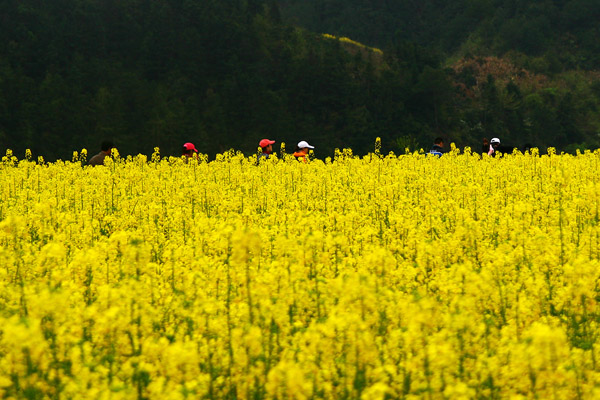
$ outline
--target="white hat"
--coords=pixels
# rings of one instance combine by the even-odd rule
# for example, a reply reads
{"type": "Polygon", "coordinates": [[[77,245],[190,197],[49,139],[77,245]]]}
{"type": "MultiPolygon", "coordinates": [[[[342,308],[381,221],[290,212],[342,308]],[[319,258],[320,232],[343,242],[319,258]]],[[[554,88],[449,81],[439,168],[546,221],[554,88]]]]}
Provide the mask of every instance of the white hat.
{"type": "Polygon", "coordinates": [[[490,142],[491,144],[496,143],[500,143],[500,139],[498,138],[492,138],[490,142]]]}
{"type": "Polygon", "coordinates": [[[305,148],[314,149],[314,146],[309,145],[306,141],[300,141],[297,145],[297,147],[301,149],[305,148]]]}

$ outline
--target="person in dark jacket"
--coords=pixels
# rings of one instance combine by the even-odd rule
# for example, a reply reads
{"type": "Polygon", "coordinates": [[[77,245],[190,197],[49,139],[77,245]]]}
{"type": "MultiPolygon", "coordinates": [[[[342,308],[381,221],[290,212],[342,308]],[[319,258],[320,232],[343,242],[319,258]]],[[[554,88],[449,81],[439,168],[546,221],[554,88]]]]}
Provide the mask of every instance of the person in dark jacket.
{"type": "Polygon", "coordinates": [[[490,145],[488,140],[487,138],[483,138],[482,150],[481,153],[485,153],[486,154],[488,153],[490,149],[490,145]]]}
{"type": "Polygon", "coordinates": [[[498,153],[507,154],[511,154],[515,149],[515,147],[511,146],[507,146],[501,145],[500,140],[499,138],[493,138],[490,142],[490,149],[489,147],[488,155],[495,157],[498,153]]]}
{"type": "Polygon", "coordinates": [[[434,155],[440,158],[443,154],[444,140],[440,137],[439,137],[434,140],[434,144],[429,152],[429,154],[434,155]]]}
{"type": "Polygon", "coordinates": [[[101,151],[90,159],[87,164],[93,166],[104,165],[105,157],[110,157],[111,155],[111,151],[114,146],[112,142],[110,141],[103,141],[101,145],[101,151]]]}

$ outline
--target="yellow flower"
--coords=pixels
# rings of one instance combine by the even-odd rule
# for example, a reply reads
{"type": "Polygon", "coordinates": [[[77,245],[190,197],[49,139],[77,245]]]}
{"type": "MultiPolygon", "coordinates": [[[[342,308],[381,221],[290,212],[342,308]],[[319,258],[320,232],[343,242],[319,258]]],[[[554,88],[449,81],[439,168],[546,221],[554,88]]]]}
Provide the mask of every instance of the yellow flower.
{"type": "Polygon", "coordinates": [[[256,167],[255,159],[229,150],[214,161],[184,164],[177,158],[155,156],[118,157],[106,168],[84,168],[73,162],[46,163],[13,162],[11,152],[0,169],[0,397],[21,398],[32,392],[44,397],[87,398],[275,398],[421,398],[424,392],[433,399],[487,397],[512,398],[597,398],[597,369],[599,245],[597,166],[600,150],[575,156],[514,154],[495,159],[455,148],[442,158],[432,159],[418,151],[403,156],[357,156],[350,149],[338,150],[333,160],[312,162],[309,168],[285,157],[256,167]],[[444,177],[432,184],[431,176],[444,177]]]}

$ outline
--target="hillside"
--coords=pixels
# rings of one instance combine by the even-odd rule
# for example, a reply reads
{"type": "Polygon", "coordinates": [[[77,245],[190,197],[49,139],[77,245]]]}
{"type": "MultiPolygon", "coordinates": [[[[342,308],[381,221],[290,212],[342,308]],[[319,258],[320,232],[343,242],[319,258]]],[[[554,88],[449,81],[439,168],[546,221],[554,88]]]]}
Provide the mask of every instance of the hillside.
{"type": "Polygon", "coordinates": [[[138,0],[62,0],[50,3],[25,0],[4,2],[1,6],[0,43],[0,143],[21,155],[28,148],[48,159],[71,157],[71,152],[85,147],[94,153],[104,138],[112,139],[123,154],[151,153],[156,145],[164,155],[179,155],[182,142],[193,141],[200,151],[212,154],[232,148],[255,153],[259,139],[269,137],[292,144],[304,139],[316,144],[320,157],[330,155],[336,147],[353,147],[360,153],[372,148],[376,136],[391,144],[404,126],[411,126],[414,133],[429,129],[429,119],[407,113],[404,103],[413,84],[400,68],[388,68],[382,73],[383,58],[380,53],[372,62],[362,54],[349,52],[347,44],[280,23],[277,6],[262,1],[224,2],[177,1],[149,2],[138,0]]]}
{"type": "Polygon", "coordinates": [[[314,31],[346,36],[373,46],[384,47],[395,41],[407,41],[432,48],[446,55],[456,55],[463,56],[469,54],[502,56],[516,52],[530,56],[547,58],[547,68],[552,71],[574,69],[600,69],[600,27],[600,2],[593,0],[460,0],[449,2],[436,0],[406,1],[316,0],[279,0],[282,15],[286,21],[314,31]]]}
{"type": "MultiPolygon", "coordinates": [[[[473,143],[478,138],[500,136],[515,146],[530,144],[542,147],[553,146],[569,151],[579,148],[596,148],[600,143],[600,30],[597,22],[600,18],[600,3],[588,0],[509,1],[505,0],[460,0],[453,2],[430,0],[415,2],[312,0],[279,0],[283,21],[318,32],[349,37],[372,46],[378,46],[410,70],[416,60],[430,59],[445,67],[445,75],[455,89],[452,95],[439,85],[431,93],[450,101],[440,102],[436,119],[445,120],[444,131],[458,143],[473,143]]],[[[423,108],[417,103],[415,113],[423,108]]]]}
{"type": "Polygon", "coordinates": [[[440,135],[460,146],[477,147],[482,137],[500,136],[517,147],[529,142],[539,146],[557,146],[561,149],[598,147],[600,86],[597,73],[559,68],[551,74],[547,58],[521,53],[494,57],[511,71],[526,71],[523,79],[507,79],[486,66],[491,55],[447,56],[441,49],[400,38],[380,48],[369,41],[362,45],[354,35],[324,35],[325,30],[311,31],[288,23],[290,8],[262,0],[231,2],[112,0],[60,0],[48,2],[10,0],[0,6],[0,146],[13,149],[20,157],[27,147],[48,159],[71,158],[71,152],[86,147],[94,154],[103,139],[113,139],[122,154],[150,154],[157,145],[163,155],[179,155],[182,142],[193,141],[199,150],[210,155],[232,148],[252,154],[263,136],[286,142],[288,152],[299,139],[315,144],[317,157],[331,156],[335,148],[351,147],[360,155],[372,150],[375,138],[381,136],[385,152],[430,146],[433,138],[440,135]]]}

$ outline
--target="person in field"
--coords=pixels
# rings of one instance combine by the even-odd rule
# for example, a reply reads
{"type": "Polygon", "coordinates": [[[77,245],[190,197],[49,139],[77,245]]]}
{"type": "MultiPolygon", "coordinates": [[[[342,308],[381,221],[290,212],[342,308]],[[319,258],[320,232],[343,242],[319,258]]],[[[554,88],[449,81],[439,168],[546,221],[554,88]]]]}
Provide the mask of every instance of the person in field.
{"type": "Polygon", "coordinates": [[[488,151],[488,155],[495,157],[498,153],[507,154],[511,154],[516,148],[512,146],[507,146],[501,145],[500,139],[498,138],[493,138],[490,142],[490,146],[488,151]]]}
{"type": "Polygon", "coordinates": [[[188,142],[183,145],[182,153],[182,157],[184,157],[184,162],[188,164],[189,159],[193,157],[194,153],[198,153],[198,151],[195,147],[193,143],[188,142]]]}
{"type": "Polygon", "coordinates": [[[443,154],[444,140],[440,137],[439,137],[434,140],[434,144],[429,152],[430,155],[435,155],[433,156],[441,157],[443,154]]]}
{"type": "Polygon", "coordinates": [[[300,141],[297,145],[296,150],[293,155],[296,159],[296,160],[300,162],[307,163],[308,161],[308,157],[307,157],[310,149],[314,149],[314,146],[312,146],[305,141],[300,141]]]}
{"type": "Polygon", "coordinates": [[[487,138],[483,138],[483,141],[481,153],[485,153],[486,154],[488,153],[490,149],[490,145],[488,140],[487,138]]]}
{"type": "Polygon", "coordinates": [[[263,139],[258,143],[262,150],[262,153],[258,155],[258,162],[260,163],[261,160],[264,160],[269,159],[270,155],[274,152],[273,151],[272,145],[276,142],[273,140],[267,139],[263,139]]]}
{"type": "Polygon", "coordinates": [[[103,165],[106,158],[111,156],[111,151],[114,146],[112,142],[106,140],[101,143],[101,151],[90,159],[87,164],[93,166],[103,165]]]}
{"type": "Polygon", "coordinates": [[[489,148],[487,154],[490,156],[495,157],[498,151],[500,151],[500,139],[498,138],[492,138],[490,142],[489,148]]]}

